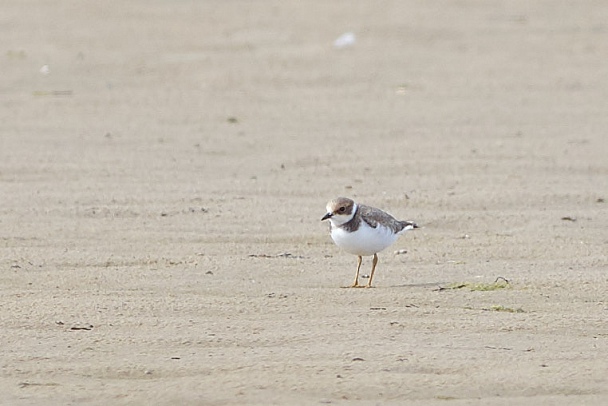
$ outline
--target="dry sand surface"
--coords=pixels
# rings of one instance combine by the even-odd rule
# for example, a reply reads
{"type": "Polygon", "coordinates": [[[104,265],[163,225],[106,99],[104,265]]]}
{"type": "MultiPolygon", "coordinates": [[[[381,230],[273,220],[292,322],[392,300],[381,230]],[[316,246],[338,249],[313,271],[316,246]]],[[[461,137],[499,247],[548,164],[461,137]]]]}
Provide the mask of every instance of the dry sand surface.
{"type": "MultiPolygon", "coordinates": [[[[174,405],[352,404],[357,405],[608,405],[608,8],[603,1],[193,1],[11,1],[0,5],[0,342],[1,348],[0,405],[174,405]],[[343,289],[354,277],[356,258],[333,246],[322,218],[328,200],[342,194],[422,224],[380,255],[374,289],[343,289]],[[349,30],[357,36],[352,47],[334,48],[333,41],[349,30]]],[[[371,259],[365,258],[363,273],[369,273],[371,259]]]]}

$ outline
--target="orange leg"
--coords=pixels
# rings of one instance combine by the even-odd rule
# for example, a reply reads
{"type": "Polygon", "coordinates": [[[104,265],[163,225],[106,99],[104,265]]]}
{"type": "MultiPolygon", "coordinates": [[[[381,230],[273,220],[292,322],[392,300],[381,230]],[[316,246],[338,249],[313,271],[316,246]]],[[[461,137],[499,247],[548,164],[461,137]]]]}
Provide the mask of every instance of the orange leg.
{"type": "Polygon", "coordinates": [[[372,281],[376,267],[378,261],[378,257],[377,254],[374,254],[373,260],[371,273],[370,276],[368,283],[366,287],[369,288],[373,287],[372,286],[372,281]]]}
{"type": "Polygon", "coordinates": [[[358,256],[358,262],[356,274],[354,282],[352,286],[350,286],[354,288],[359,287],[358,281],[360,270],[360,269],[362,262],[362,257],[360,256],[358,256]]]}

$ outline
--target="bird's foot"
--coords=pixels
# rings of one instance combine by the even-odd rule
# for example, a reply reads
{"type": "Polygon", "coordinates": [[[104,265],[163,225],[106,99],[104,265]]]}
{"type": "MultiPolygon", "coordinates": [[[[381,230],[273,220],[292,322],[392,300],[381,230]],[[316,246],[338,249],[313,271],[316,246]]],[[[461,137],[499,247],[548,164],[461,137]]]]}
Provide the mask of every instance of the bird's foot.
{"type": "Polygon", "coordinates": [[[353,285],[347,286],[343,286],[343,288],[363,288],[367,286],[362,285],[357,284],[359,283],[354,283],[353,285]]]}

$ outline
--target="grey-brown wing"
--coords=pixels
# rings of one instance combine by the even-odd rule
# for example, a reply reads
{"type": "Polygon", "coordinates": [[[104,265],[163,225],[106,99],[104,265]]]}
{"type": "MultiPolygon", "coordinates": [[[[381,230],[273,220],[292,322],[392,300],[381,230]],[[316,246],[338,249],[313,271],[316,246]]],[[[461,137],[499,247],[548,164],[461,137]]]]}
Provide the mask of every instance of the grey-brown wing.
{"type": "Polygon", "coordinates": [[[383,223],[394,232],[397,233],[403,230],[406,226],[411,225],[411,222],[401,221],[397,220],[389,214],[381,210],[369,206],[363,205],[359,206],[360,213],[364,221],[373,228],[376,228],[379,223],[383,223]]]}

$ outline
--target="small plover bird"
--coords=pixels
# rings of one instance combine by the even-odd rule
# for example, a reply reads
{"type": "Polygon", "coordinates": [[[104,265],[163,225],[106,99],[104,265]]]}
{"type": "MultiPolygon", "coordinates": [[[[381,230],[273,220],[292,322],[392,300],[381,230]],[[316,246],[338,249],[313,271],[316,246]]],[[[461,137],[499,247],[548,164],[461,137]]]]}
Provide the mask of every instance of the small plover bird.
{"type": "Polygon", "coordinates": [[[330,220],[330,233],[335,244],[351,254],[357,255],[358,259],[357,269],[354,283],[351,287],[362,287],[358,282],[360,269],[362,261],[362,256],[373,256],[372,269],[366,287],[371,287],[375,269],[378,261],[377,253],[387,248],[397,240],[399,235],[408,230],[418,228],[417,224],[411,221],[401,221],[397,220],[389,214],[379,209],[354,202],[350,198],[340,197],[328,202],[326,207],[327,211],[321,220],[330,220]]]}

